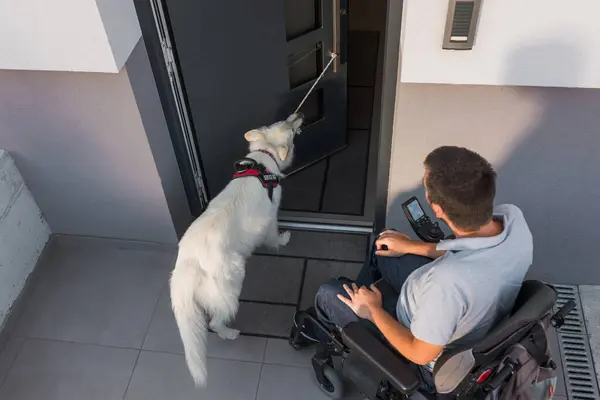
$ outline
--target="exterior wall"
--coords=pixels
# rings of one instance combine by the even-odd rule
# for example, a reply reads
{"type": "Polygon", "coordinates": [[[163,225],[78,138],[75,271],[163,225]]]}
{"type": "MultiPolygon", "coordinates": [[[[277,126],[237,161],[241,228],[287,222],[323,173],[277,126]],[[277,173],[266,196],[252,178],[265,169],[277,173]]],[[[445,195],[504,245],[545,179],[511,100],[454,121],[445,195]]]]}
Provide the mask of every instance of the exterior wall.
{"type": "Polygon", "coordinates": [[[0,149],[0,326],[1,328],[14,302],[23,288],[28,277],[33,270],[40,255],[50,235],[50,229],[16,167],[14,161],[6,151],[0,149]]]}
{"type": "Polygon", "coordinates": [[[109,0],[21,0],[0,2],[0,53],[4,55],[0,59],[0,69],[99,72],[119,73],[141,36],[133,1],[109,0]]]}
{"type": "MultiPolygon", "coordinates": [[[[10,151],[48,221],[53,233],[97,236],[167,243],[176,243],[177,239],[154,155],[149,142],[129,76],[130,61],[138,65],[149,62],[141,41],[123,70],[116,74],[53,72],[0,71],[0,147],[10,151]]],[[[147,87],[156,89],[152,75],[148,76],[147,87]]],[[[155,101],[155,117],[163,112],[155,101]]],[[[156,90],[145,94],[157,96],[156,90]]]]}
{"type": "Polygon", "coordinates": [[[600,12],[600,3],[595,0],[572,0],[567,3],[560,0],[482,0],[473,50],[442,50],[449,1],[431,0],[404,0],[403,52],[402,83],[430,83],[564,87],[600,88],[600,82],[600,31],[596,17],[600,12]],[[573,74],[572,63],[579,63],[579,74],[573,74]],[[519,62],[519,68],[512,68],[515,62],[519,62]]]}
{"type": "Polygon", "coordinates": [[[600,122],[600,90],[588,89],[526,88],[482,86],[415,84],[398,84],[397,91],[392,157],[390,171],[387,225],[409,230],[400,206],[403,201],[414,193],[424,199],[421,181],[423,172],[422,162],[428,152],[441,145],[461,145],[477,151],[493,163],[499,175],[497,203],[510,202],[522,208],[533,232],[535,251],[532,276],[557,283],[600,284],[600,254],[597,250],[597,236],[593,232],[600,223],[600,122]]]}

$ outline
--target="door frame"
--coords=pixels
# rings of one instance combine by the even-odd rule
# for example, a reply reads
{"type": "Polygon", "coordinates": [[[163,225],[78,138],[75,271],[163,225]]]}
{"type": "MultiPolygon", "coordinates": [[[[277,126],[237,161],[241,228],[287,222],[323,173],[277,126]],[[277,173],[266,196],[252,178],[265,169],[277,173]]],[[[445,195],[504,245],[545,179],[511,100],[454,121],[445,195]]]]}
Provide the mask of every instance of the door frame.
{"type": "MultiPolygon", "coordinates": [[[[373,173],[368,177],[366,191],[375,192],[375,196],[368,196],[365,206],[372,216],[354,217],[332,214],[298,212],[284,211],[279,225],[293,228],[355,232],[368,232],[382,230],[385,226],[387,211],[389,171],[390,165],[397,85],[399,72],[400,38],[403,15],[403,1],[386,0],[386,21],[383,40],[380,40],[380,55],[378,64],[371,126],[372,132],[380,132],[372,136],[369,162],[376,162],[375,168],[369,168],[373,173]]],[[[203,211],[210,197],[207,191],[198,144],[195,139],[193,122],[189,116],[189,108],[183,79],[178,66],[176,50],[172,46],[172,33],[169,20],[164,7],[163,0],[134,0],[146,48],[163,108],[192,213],[196,217],[203,211]]]]}

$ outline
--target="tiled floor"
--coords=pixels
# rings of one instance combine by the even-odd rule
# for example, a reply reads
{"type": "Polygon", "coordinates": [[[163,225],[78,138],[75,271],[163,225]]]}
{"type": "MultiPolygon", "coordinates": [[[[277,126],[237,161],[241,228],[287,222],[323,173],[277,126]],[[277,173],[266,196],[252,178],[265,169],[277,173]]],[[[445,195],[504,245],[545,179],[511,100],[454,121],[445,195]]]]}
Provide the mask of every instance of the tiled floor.
{"type": "MultiPolygon", "coordinates": [[[[181,399],[219,400],[224,399],[325,399],[313,381],[309,352],[296,352],[289,347],[286,340],[271,337],[243,336],[234,341],[223,341],[213,334],[209,335],[208,354],[209,383],[206,390],[195,389],[184,362],[183,351],[170,306],[166,280],[175,260],[175,248],[171,247],[109,240],[62,236],[55,236],[44,253],[13,330],[0,355],[0,400],[142,399],[146,400],[181,399]]],[[[343,266],[348,265],[353,269],[364,256],[366,237],[352,236],[347,240],[328,234],[307,235],[301,232],[294,232],[292,241],[281,257],[273,255],[258,256],[249,264],[247,284],[242,297],[249,301],[243,302],[236,325],[246,332],[276,336],[287,336],[293,313],[304,296],[312,297],[316,282],[327,275],[345,271],[343,266]],[[309,245],[316,260],[300,259],[296,251],[309,245]],[[344,254],[345,262],[327,261],[328,254],[344,254]]]]}
{"type": "MultiPolygon", "coordinates": [[[[327,399],[316,386],[310,364],[311,351],[295,352],[282,337],[287,336],[293,311],[310,304],[318,285],[329,277],[340,275],[355,275],[366,252],[367,237],[324,233],[293,232],[290,244],[278,256],[265,252],[250,261],[239,316],[235,325],[250,335],[240,336],[236,341],[225,341],[209,333],[208,354],[209,383],[207,389],[195,389],[186,367],[181,343],[170,307],[167,280],[175,258],[175,248],[171,247],[110,240],[63,236],[54,236],[41,259],[33,282],[28,289],[9,338],[0,354],[0,400],[142,399],[146,400],[181,399],[219,400],[224,399],[290,400],[327,399]],[[310,249],[311,255],[303,257],[301,251],[310,249]]],[[[566,399],[562,376],[557,393],[559,399],[566,399]]],[[[350,391],[348,399],[360,399],[359,394],[350,391]]],[[[557,349],[557,339],[550,344],[557,349]]]]}

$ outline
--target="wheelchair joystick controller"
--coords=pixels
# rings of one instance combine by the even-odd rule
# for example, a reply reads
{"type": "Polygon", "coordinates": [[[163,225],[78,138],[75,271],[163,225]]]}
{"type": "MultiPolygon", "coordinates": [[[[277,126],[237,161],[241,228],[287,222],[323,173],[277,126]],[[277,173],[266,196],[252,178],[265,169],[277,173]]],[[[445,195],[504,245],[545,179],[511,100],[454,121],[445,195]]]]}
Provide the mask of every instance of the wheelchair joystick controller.
{"type": "Polygon", "coordinates": [[[402,204],[402,208],[414,231],[421,240],[431,243],[437,243],[445,239],[445,235],[440,227],[438,222],[433,222],[425,212],[422,207],[417,198],[413,196],[409,200],[402,204]]]}

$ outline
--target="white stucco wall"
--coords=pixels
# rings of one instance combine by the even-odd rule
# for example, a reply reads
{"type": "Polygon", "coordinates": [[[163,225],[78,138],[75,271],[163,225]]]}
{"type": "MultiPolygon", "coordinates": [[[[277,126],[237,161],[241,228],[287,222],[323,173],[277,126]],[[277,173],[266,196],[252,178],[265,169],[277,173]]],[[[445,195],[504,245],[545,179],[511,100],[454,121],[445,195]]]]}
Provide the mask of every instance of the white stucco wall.
{"type": "Polygon", "coordinates": [[[430,83],[571,87],[600,88],[600,26],[597,19],[600,14],[600,3],[596,0],[571,0],[567,2],[559,0],[482,0],[480,14],[474,49],[470,50],[443,50],[442,46],[449,1],[437,0],[404,0],[404,20],[402,44],[403,60],[401,80],[406,83],[430,83]],[[577,74],[572,69],[572,63],[578,64],[577,74]]]}
{"type": "Polygon", "coordinates": [[[0,149],[0,326],[2,325],[9,311],[22,289],[28,277],[33,270],[38,259],[51,233],[48,225],[8,152],[0,149]]]}
{"type": "Polygon", "coordinates": [[[0,2],[0,69],[25,70],[104,72],[118,73],[142,35],[132,0],[13,0],[0,2]]]}

